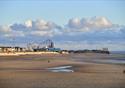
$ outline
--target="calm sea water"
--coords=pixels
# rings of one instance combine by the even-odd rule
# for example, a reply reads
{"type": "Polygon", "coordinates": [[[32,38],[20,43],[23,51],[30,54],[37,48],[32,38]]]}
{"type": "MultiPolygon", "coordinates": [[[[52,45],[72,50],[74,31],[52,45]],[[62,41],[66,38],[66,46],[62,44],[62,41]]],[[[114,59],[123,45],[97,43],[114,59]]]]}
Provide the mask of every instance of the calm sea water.
{"type": "Polygon", "coordinates": [[[117,59],[107,60],[109,59],[103,60],[101,60],[97,59],[99,60],[94,60],[94,62],[104,63],[113,64],[125,64],[125,59],[117,59]]]}
{"type": "Polygon", "coordinates": [[[125,54],[125,51],[111,51],[111,54],[125,54]]]}

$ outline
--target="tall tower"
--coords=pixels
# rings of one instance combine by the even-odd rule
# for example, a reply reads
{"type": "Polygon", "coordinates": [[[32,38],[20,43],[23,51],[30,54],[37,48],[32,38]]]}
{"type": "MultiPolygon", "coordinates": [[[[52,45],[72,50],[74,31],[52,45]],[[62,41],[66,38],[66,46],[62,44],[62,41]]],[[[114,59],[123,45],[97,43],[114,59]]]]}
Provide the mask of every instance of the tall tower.
{"type": "Polygon", "coordinates": [[[54,44],[52,40],[48,39],[49,40],[46,40],[47,47],[50,48],[54,48],[54,44]]]}
{"type": "Polygon", "coordinates": [[[50,47],[50,48],[54,48],[54,44],[51,40],[50,47]]]}

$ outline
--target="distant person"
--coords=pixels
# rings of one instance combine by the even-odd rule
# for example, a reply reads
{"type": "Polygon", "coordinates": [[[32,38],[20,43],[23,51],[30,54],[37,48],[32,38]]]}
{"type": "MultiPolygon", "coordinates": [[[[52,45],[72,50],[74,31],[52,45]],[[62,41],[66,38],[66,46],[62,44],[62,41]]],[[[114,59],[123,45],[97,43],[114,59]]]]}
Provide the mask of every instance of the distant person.
{"type": "Polygon", "coordinates": [[[50,63],[50,60],[48,60],[48,63],[50,63]]]}
{"type": "Polygon", "coordinates": [[[125,73],[125,70],[123,70],[123,73],[125,73]]]}

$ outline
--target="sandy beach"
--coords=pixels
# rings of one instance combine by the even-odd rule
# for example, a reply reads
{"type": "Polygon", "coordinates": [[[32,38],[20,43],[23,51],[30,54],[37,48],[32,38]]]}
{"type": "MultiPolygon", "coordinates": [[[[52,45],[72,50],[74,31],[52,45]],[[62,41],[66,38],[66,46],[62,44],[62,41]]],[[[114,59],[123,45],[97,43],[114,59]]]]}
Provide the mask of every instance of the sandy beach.
{"type": "Polygon", "coordinates": [[[121,59],[125,59],[125,55],[111,54],[110,55],[106,54],[100,54],[86,53],[84,54],[46,54],[30,55],[10,56],[0,56],[0,88],[125,88],[125,73],[123,73],[123,70],[125,70],[125,64],[114,64],[98,62],[98,60],[104,60],[121,59]],[[72,66],[72,68],[74,72],[52,72],[47,70],[47,68],[55,67],[59,67],[57,66],[72,66]]]}

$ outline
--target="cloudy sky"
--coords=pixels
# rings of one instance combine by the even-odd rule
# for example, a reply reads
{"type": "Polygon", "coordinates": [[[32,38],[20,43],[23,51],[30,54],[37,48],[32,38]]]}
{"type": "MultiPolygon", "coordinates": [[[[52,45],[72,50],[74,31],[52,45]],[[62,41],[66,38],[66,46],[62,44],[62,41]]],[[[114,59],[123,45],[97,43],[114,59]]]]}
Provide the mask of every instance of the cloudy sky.
{"type": "Polygon", "coordinates": [[[43,41],[45,39],[50,39],[54,41],[55,43],[55,47],[59,47],[63,49],[100,49],[104,47],[108,47],[111,50],[125,50],[125,1],[123,0],[26,0],[0,0],[0,45],[13,45],[26,46],[28,42],[29,43],[39,43],[43,41]]]}

